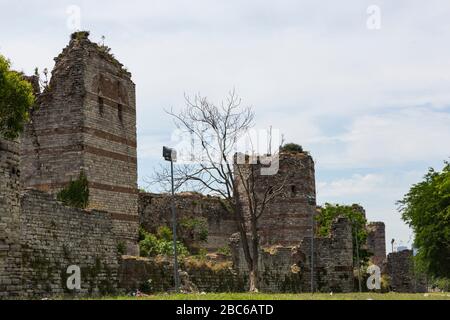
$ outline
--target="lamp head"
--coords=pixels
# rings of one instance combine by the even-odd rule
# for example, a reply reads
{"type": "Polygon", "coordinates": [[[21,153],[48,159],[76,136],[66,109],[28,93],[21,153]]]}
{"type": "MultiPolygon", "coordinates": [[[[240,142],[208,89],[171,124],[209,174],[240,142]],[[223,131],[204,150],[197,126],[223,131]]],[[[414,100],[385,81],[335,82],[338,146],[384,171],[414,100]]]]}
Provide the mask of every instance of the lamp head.
{"type": "Polygon", "coordinates": [[[166,161],[171,161],[176,162],[177,158],[177,154],[175,149],[169,148],[164,146],[163,149],[163,156],[166,161]]]}

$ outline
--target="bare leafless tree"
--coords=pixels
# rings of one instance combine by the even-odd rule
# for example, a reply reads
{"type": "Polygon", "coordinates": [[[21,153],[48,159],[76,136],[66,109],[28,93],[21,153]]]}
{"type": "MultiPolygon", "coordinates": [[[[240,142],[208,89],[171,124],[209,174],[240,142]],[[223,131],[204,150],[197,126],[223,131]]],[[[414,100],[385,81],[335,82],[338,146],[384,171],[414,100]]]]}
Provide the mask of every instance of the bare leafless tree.
{"type": "MultiPolygon", "coordinates": [[[[267,206],[284,188],[284,181],[280,181],[275,185],[267,186],[258,183],[261,168],[265,166],[252,156],[244,156],[243,164],[237,164],[237,144],[240,139],[244,138],[252,127],[254,122],[254,113],[251,107],[243,107],[242,102],[235,92],[231,91],[224,102],[217,106],[198,94],[192,99],[186,96],[186,107],[179,113],[167,111],[184,137],[189,137],[197,147],[192,148],[188,155],[184,154],[179,155],[183,163],[177,165],[174,172],[175,185],[177,190],[185,189],[219,196],[226,210],[235,217],[240,236],[243,251],[249,272],[249,291],[258,291],[258,261],[259,249],[258,220],[266,210],[267,206]],[[186,164],[183,160],[189,160],[186,164]]],[[[170,171],[162,166],[147,182],[158,183],[164,187],[170,186],[170,171]]]]}

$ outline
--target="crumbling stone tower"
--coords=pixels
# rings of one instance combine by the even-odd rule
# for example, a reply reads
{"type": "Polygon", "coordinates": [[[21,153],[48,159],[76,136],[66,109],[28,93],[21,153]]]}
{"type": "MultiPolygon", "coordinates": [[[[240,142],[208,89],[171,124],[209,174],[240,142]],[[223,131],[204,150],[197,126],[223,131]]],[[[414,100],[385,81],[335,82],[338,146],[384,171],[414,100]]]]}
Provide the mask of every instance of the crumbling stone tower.
{"type": "Polygon", "coordinates": [[[114,223],[114,232],[119,240],[128,248],[127,253],[135,253],[138,227],[138,210],[136,132],[135,86],[131,79],[131,75],[109,52],[109,48],[95,44],[88,39],[89,32],[77,32],[72,35],[70,43],[55,60],[55,65],[48,88],[41,94],[31,116],[31,121],[24,133],[22,151],[22,179],[24,187],[45,191],[55,194],[73,180],[77,179],[82,170],[89,180],[89,209],[108,211],[114,223]]]}
{"type": "MultiPolygon", "coordinates": [[[[259,220],[258,228],[262,245],[277,245],[290,246],[297,245],[306,237],[311,237],[311,228],[313,224],[313,218],[316,213],[316,204],[315,175],[314,162],[311,156],[306,152],[281,152],[279,155],[279,169],[274,175],[262,175],[260,169],[261,163],[250,164],[248,163],[240,164],[241,168],[249,169],[249,166],[257,166],[255,181],[255,191],[259,193],[258,198],[261,199],[264,192],[271,189],[275,189],[279,190],[282,185],[281,192],[276,192],[274,198],[270,202],[259,220]]],[[[245,191],[237,173],[236,172],[237,190],[241,207],[244,212],[248,211],[248,197],[245,196],[245,191]]],[[[262,163],[268,163],[263,160],[262,163]]]]}
{"type": "Polygon", "coordinates": [[[368,249],[372,254],[371,260],[373,264],[377,265],[381,268],[383,263],[386,259],[386,249],[385,228],[385,224],[382,222],[370,222],[367,226],[368,237],[367,238],[367,243],[368,249]]]}
{"type": "Polygon", "coordinates": [[[21,287],[20,268],[21,262],[20,239],[21,231],[20,209],[19,158],[19,149],[17,143],[0,138],[0,299],[5,296],[10,295],[19,295],[21,287]]]}

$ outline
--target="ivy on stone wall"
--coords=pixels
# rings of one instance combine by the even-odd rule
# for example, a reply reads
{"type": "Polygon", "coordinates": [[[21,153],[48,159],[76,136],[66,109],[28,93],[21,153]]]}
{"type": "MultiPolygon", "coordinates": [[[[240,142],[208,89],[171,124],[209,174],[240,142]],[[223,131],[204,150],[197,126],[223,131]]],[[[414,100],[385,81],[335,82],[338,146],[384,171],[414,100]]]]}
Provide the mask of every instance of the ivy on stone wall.
{"type": "Polygon", "coordinates": [[[365,247],[367,239],[367,221],[364,215],[360,210],[358,205],[343,205],[326,203],[321,209],[319,214],[315,217],[318,224],[317,235],[325,237],[329,235],[333,221],[340,216],[346,217],[352,223],[353,257],[355,262],[357,262],[357,256],[359,256],[361,265],[367,264],[371,253],[365,247]],[[355,251],[357,247],[359,252],[355,251]]]}
{"type": "Polygon", "coordinates": [[[89,192],[88,181],[84,171],[81,171],[78,179],[70,182],[68,186],[60,191],[57,195],[57,199],[67,206],[83,209],[87,207],[89,198],[89,192]]]}
{"type": "Polygon", "coordinates": [[[194,240],[198,240],[206,243],[208,236],[208,221],[204,218],[182,218],[179,223],[180,232],[184,237],[188,236],[194,240]]]}

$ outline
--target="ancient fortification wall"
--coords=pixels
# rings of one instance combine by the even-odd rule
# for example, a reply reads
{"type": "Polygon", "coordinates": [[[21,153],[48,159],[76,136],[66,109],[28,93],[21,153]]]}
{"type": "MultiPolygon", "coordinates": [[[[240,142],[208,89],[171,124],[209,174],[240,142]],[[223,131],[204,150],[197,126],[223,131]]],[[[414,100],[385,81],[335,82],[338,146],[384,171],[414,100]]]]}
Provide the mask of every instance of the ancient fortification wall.
{"type": "Polygon", "coordinates": [[[21,258],[20,243],[21,239],[20,220],[20,212],[19,157],[19,145],[15,142],[7,141],[0,138],[0,298],[8,295],[12,296],[20,294],[21,290],[21,279],[20,275],[21,265],[21,258]]]}
{"type": "MultiPolygon", "coordinates": [[[[347,219],[339,218],[334,222],[330,236],[325,238],[315,238],[315,291],[353,292],[353,266],[351,226],[347,219]]],[[[296,246],[288,247],[279,246],[265,247],[260,253],[260,290],[267,292],[310,292],[310,272],[311,268],[310,253],[311,244],[310,239],[306,238],[296,246]]],[[[225,262],[191,261],[182,261],[179,268],[189,275],[189,280],[198,291],[213,292],[238,292],[247,290],[248,284],[247,265],[239,241],[235,239],[231,245],[233,256],[233,266],[225,262]]],[[[123,257],[119,271],[119,286],[127,291],[140,290],[146,289],[150,292],[165,292],[173,290],[173,267],[171,260],[156,258],[152,259],[131,257],[123,257]]]]}
{"type": "Polygon", "coordinates": [[[397,292],[426,292],[426,278],[424,275],[417,272],[414,267],[413,256],[412,250],[405,250],[403,251],[390,253],[387,258],[387,262],[383,271],[383,273],[389,275],[391,290],[397,292]]]}
{"type": "MultiPolygon", "coordinates": [[[[351,223],[346,218],[339,218],[333,223],[331,232],[328,237],[314,237],[314,291],[353,292],[353,263],[351,229],[351,223]]],[[[272,292],[282,291],[299,292],[311,292],[311,237],[306,237],[295,246],[275,246],[263,248],[259,256],[261,284],[261,290],[272,292]]],[[[244,255],[239,241],[234,241],[232,248],[234,266],[242,273],[247,273],[247,267],[244,255]]]]}
{"type": "Polygon", "coordinates": [[[91,294],[114,292],[117,288],[118,252],[117,242],[112,231],[113,227],[112,221],[106,212],[90,211],[66,207],[54,200],[52,195],[36,190],[29,190],[24,193],[21,199],[22,215],[22,278],[24,295],[51,295],[69,293],[66,284],[67,275],[66,271],[69,266],[74,265],[81,267],[81,290],[76,293],[91,294]]]}
{"type": "Polygon", "coordinates": [[[66,293],[67,266],[78,265],[82,272],[81,278],[82,288],[78,293],[96,293],[116,290],[117,286],[117,273],[118,265],[117,242],[112,231],[112,221],[106,212],[88,211],[66,207],[56,201],[53,195],[35,190],[21,191],[19,183],[19,147],[17,143],[0,139],[0,263],[0,297],[47,295],[66,293]]]}
{"type": "Polygon", "coordinates": [[[380,267],[381,268],[383,264],[386,259],[386,249],[385,228],[385,224],[382,222],[370,222],[367,227],[368,234],[367,241],[367,245],[368,249],[373,255],[371,258],[372,263],[380,267]]]}
{"type": "MultiPolygon", "coordinates": [[[[209,197],[194,193],[176,194],[175,201],[178,220],[179,224],[188,219],[203,219],[206,223],[208,231],[208,237],[206,242],[199,242],[194,239],[189,239],[189,235],[182,235],[186,242],[195,241],[195,245],[206,249],[211,252],[215,251],[228,245],[230,236],[237,231],[237,227],[233,218],[225,209],[218,198],[214,197],[209,197]]],[[[139,206],[140,222],[142,227],[149,232],[155,233],[158,227],[165,225],[171,227],[172,223],[171,202],[171,196],[166,194],[139,193],[139,206]]]]}
{"type": "MultiPolygon", "coordinates": [[[[130,75],[109,52],[109,48],[90,42],[87,32],[73,33],[70,43],[56,59],[49,86],[40,95],[35,78],[30,78],[39,97],[20,142],[0,141],[0,297],[23,296],[42,296],[69,293],[66,284],[68,266],[81,267],[81,290],[70,293],[87,294],[107,294],[123,288],[129,291],[145,286],[155,292],[171,290],[173,286],[172,265],[166,260],[126,257],[122,262],[119,253],[138,255],[137,243],[139,222],[147,231],[154,232],[162,225],[171,226],[170,196],[137,192],[136,107],[135,87],[130,75]],[[84,210],[66,207],[56,200],[56,194],[79,176],[82,171],[87,175],[90,193],[88,209],[84,210]]],[[[261,290],[272,292],[306,292],[310,290],[311,251],[311,228],[316,211],[314,161],[307,152],[289,153],[280,153],[278,172],[274,175],[256,175],[256,191],[259,196],[282,181],[283,188],[269,204],[259,221],[262,249],[260,256],[261,275],[261,290]]],[[[353,288],[353,271],[351,227],[348,221],[340,218],[335,221],[329,238],[314,238],[314,285],[316,291],[350,292],[353,288]]],[[[202,242],[190,233],[181,235],[193,246],[203,247],[212,252],[229,245],[229,237],[237,232],[234,219],[225,209],[219,199],[195,194],[181,194],[176,196],[179,230],[183,230],[183,220],[204,219],[208,232],[207,242],[202,242]]],[[[182,261],[180,267],[199,291],[244,291],[248,286],[247,268],[239,242],[231,244],[234,262],[182,261]]],[[[374,250],[376,260],[385,255],[383,224],[373,224],[368,245],[374,250]]],[[[406,261],[392,256],[387,270],[407,270],[406,261]]],[[[243,210],[248,212],[242,184],[238,179],[237,197],[243,210]]],[[[400,291],[406,280],[394,280],[394,286],[400,291]]],[[[245,165],[241,167],[248,170],[255,165],[245,165]]]]}
{"type": "MultiPolygon", "coordinates": [[[[279,244],[286,246],[298,244],[306,236],[311,236],[312,217],[316,214],[316,208],[315,199],[316,195],[315,186],[315,179],[314,162],[311,156],[306,153],[281,153],[279,156],[279,171],[274,175],[260,175],[259,172],[261,165],[255,164],[256,170],[256,178],[255,183],[257,186],[256,190],[261,200],[267,188],[277,188],[283,184],[282,192],[277,193],[276,197],[268,204],[267,208],[259,220],[259,226],[262,244],[275,245],[279,244]]],[[[248,211],[248,207],[243,186],[241,180],[236,178],[237,182],[240,202],[244,212],[248,211]]],[[[240,164],[241,170],[249,170],[249,164],[240,164]]],[[[240,177],[237,173],[236,177],[240,177]]]]}
{"type": "Polygon", "coordinates": [[[55,60],[55,66],[49,86],[39,97],[38,102],[31,115],[31,121],[24,132],[22,148],[22,179],[24,187],[41,190],[55,194],[70,182],[78,177],[81,171],[85,172],[89,181],[90,196],[89,208],[110,212],[113,221],[114,231],[118,239],[126,244],[128,253],[137,254],[136,242],[138,231],[138,208],[136,142],[135,84],[130,80],[130,75],[114,57],[109,53],[108,48],[100,46],[89,41],[87,32],[79,32],[72,35],[70,43],[55,60]]]}

